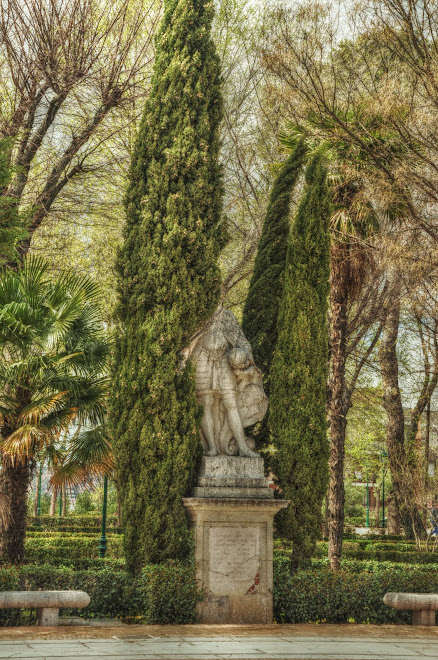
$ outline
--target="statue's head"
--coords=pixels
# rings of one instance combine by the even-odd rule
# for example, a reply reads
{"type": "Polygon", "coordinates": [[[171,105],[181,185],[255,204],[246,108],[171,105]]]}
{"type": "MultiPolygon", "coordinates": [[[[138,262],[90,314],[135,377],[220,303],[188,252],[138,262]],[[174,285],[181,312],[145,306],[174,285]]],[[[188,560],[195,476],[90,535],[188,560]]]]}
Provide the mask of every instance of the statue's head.
{"type": "Polygon", "coordinates": [[[235,369],[244,369],[247,364],[248,356],[245,350],[239,347],[235,347],[230,350],[228,354],[228,360],[231,367],[235,369]]]}

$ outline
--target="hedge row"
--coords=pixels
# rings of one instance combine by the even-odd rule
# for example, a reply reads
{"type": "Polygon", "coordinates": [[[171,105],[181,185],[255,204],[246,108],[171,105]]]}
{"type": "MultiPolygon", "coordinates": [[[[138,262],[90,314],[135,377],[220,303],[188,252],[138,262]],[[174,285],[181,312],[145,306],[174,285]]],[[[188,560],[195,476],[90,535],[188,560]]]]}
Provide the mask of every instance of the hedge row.
{"type": "MultiPolygon", "coordinates": [[[[27,536],[25,543],[25,561],[51,561],[56,558],[68,558],[72,559],[99,558],[99,540],[98,536],[71,536],[66,537],[50,536],[41,537],[27,536]]],[[[119,559],[123,557],[123,539],[119,534],[108,537],[107,556],[114,559],[119,559]]]]}
{"type": "MultiPolygon", "coordinates": [[[[102,518],[94,513],[88,514],[62,517],[45,515],[38,517],[28,517],[28,527],[37,528],[45,530],[58,529],[62,527],[75,527],[100,528],[102,518]]],[[[107,527],[114,527],[118,529],[117,524],[117,520],[115,516],[107,516],[107,527]]]]}
{"type": "MultiPolygon", "coordinates": [[[[61,610],[61,615],[69,615],[93,617],[99,616],[110,617],[140,623],[183,624],[196,622],[196,602],[201,599],[197,589],[194,568],[189,565],[173,564],[149,566],[144,569],[139,577],[134,579],[124,571],[103,568],[99,570],[79,570],[63,567],[24,565],[20,567],[3,567],[0,573],[0,591],[17,590],[28,590],[77,589],[86,591],[92,600],[87,608],[61,610]]],[[[0,625],[8,626],[26,623],[35,618],[36,614],[14,609],[0,611],[0,625]]]]}
{"type": "MultiPolygon", "coordinates": [[[[65,526],[63,525],[56,528],[45,529],[44,527],[33,526],[29,526],[26,533],[50,533],[55,534],[60,533],[71,534],[76,533],[83,534],[81,533],[95,534],[93,535],[100,534],[101,528],[100,526],[65,526]]],[[[117,527],[110,526],[106,528],[107,534],[122,534],[122,529],[117,527]]]]}
{"type": "Polygon", "coordinates": [[[424,570],[424,567],[410,567],[409,571],[396,565],[378,566],[376,561],[374,572],[354,572],[350,569],[333,572],[325,567],[314,567],[308,571],[302,571],[293,577],[289,575],[287,562],[276,561],[274,565],[274,616],[277,623],[298,623],[317,622],[344,623],[350,620],[359,623],[385,624],[390,623],[411,623],[411,613],[392,609],[383,604],[383,596],[387,591],[427,593],[438,593],[438,574],[436,570],[424,570]]]}
{"type": "MultiPolygon", "coordinates": [[[[34,530],[33,529],[26,532],[26,538],[56,538],[60,539],[73,538],[95,538],[100,537],[100,530],[95,530],[82,532],[72,531],[58,531],[52,530],[48,531],[34,530]]],[[[112,532],[107,532],[106,535],[107,538],[112,538],[114,535],[116,538],[120,538],[120,534],[115,534],[112,532]]]]}
{"type": "Polygon", "coordinates": [[[369,552],[359,550],[360,551],[347,551],[342,555],[345,557],[360,560],[366,560],[372,558],[378,561],[383,562],[388,561],[397,563],[412,564],[433,564],[438,565],[438,553],[414,552],[381,551],[369,552]]]}
{"type": "MultiPolygon", "coordinates": [[[[383,603],[383,595],[389,591],[438,593],[438,575],[435,567],[411,566],[409,571],[397,564],[380,565],[376,562],[368,562],[368,570],[354,570],[354,562],[345,561],[344,566],[348,569],[333,573],[323,564],[324,560],[316,560],[311,569],[290,577],[288,560],[278,559],[274,563],[274,617],[280,623],[324,622],[341,623],[352,621],[359,623],[410,623],[412,614],[386,607],[383,603]]],[[[78,570],[66,567],[38,566],[4,567],[0,572],[0,590],[81,589],[90,594],[91,600],[89,607],[78,610],[63,610],[62,614],[115,617],[129,622],[156,623],[196,623],[196,602],[201,599],[197,590],[193,566],[174,564],[146,567],[137,579],[131,578],[125,571],[105,566],[99,570],[78,570]]],[[[2,610],[0,614],[0,625],[15,625],[29,622],[29,613],[18,610],[2,610]]]]}

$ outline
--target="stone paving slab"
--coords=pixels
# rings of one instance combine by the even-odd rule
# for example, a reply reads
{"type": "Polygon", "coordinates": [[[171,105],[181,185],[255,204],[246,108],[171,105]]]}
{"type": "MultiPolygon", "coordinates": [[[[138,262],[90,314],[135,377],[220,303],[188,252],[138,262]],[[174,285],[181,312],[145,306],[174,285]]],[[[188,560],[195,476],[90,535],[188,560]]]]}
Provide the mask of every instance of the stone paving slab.
{"type": "Polygon", "coordinates": [[[36,660],[72,659],[95,660],[102,658],[124,660],[216,660],[220,659],[243,660],[408,660],[415,658],[438,658],[438,640],[431,638],[403,639],[396,637],[383,639],[356,637],[305,637],[285,636],[278,625],[278,636],[255,636],[189,637],[152,636],[134,639],[121,639],[115,636],[105,639],[26,639],[0,642],[0,658],[36,660]]]}
{"type": "MultiPolygon", "coordinates": [[[[404,639],[435,639],[438,643],[438,626],[424,627],[405,625],[325,624],[280,624],[258,625],[254,624],[240,625],[235,624],[221,625],[194,624],[190,625],[119,625],[106,627],[90,625],[86,627],[78,626],[63,626],[47,628],[35,626],[6,627],[0,628],[0,641],[27,640],[47,640],[78,639],[85,640],[115,638],[125,640],[177,637],[182,638],[192,637],[198,639],[247,637],[256,638],[285,638],[298,637],[341,638],[404,639]]],[[[88,621],[93,625],[93,619],[88,621]]]]}

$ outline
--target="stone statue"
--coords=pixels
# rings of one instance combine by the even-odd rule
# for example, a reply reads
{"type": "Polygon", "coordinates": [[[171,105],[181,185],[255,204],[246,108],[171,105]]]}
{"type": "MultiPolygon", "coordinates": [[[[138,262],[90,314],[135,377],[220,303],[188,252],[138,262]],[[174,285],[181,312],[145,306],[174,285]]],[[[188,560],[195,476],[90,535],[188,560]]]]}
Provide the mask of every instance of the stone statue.
{"type": "Polygon", "coordinates": [[[257,457],[252,441],[245,436],[244,428],[253,425],[265,416],[268,406],[268,399],[264,392],[261,371],[255,366],[250,344],[245,337],[234,314],[220,305],[215,313],[198,333],[193,337],[189,347],[184,352],[184,362],[190,357],[196,366],[196,389],[198,400],[203,409],[203,417],[201,423],[201,434],[205,450],[206,456],[227,455],[237,455],[248,457],[257,457]]]}

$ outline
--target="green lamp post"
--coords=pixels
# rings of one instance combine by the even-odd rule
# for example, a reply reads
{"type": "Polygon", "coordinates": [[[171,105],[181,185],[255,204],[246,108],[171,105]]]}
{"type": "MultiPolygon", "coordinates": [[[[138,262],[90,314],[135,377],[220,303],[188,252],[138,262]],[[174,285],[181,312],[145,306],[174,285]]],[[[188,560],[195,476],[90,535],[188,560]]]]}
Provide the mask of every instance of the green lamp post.
{"type": "Polygon", "coordinates": [[[366,489],[366,527],[369,528],[369,519],[370,505],[369,486],[368,478],[367,476],[366,489]]]}
{"type": "Polygon", "coordinates": [[[36,525],[41,526],[40,516],[41,514],[41,499],[42,477],[42,463],[40,463],[38,476],[37,495],[37,512],[36,510],[37,516],[36,525]]]}
{"type": "Polygon", "coordinates": [[[104,477],[103,494],[102,520],[101,531],[101,537],[99,543],[99,558],[105,558],[107,547],[106,528],[107,506],[108,477],[105,475],[104,477]]]}

